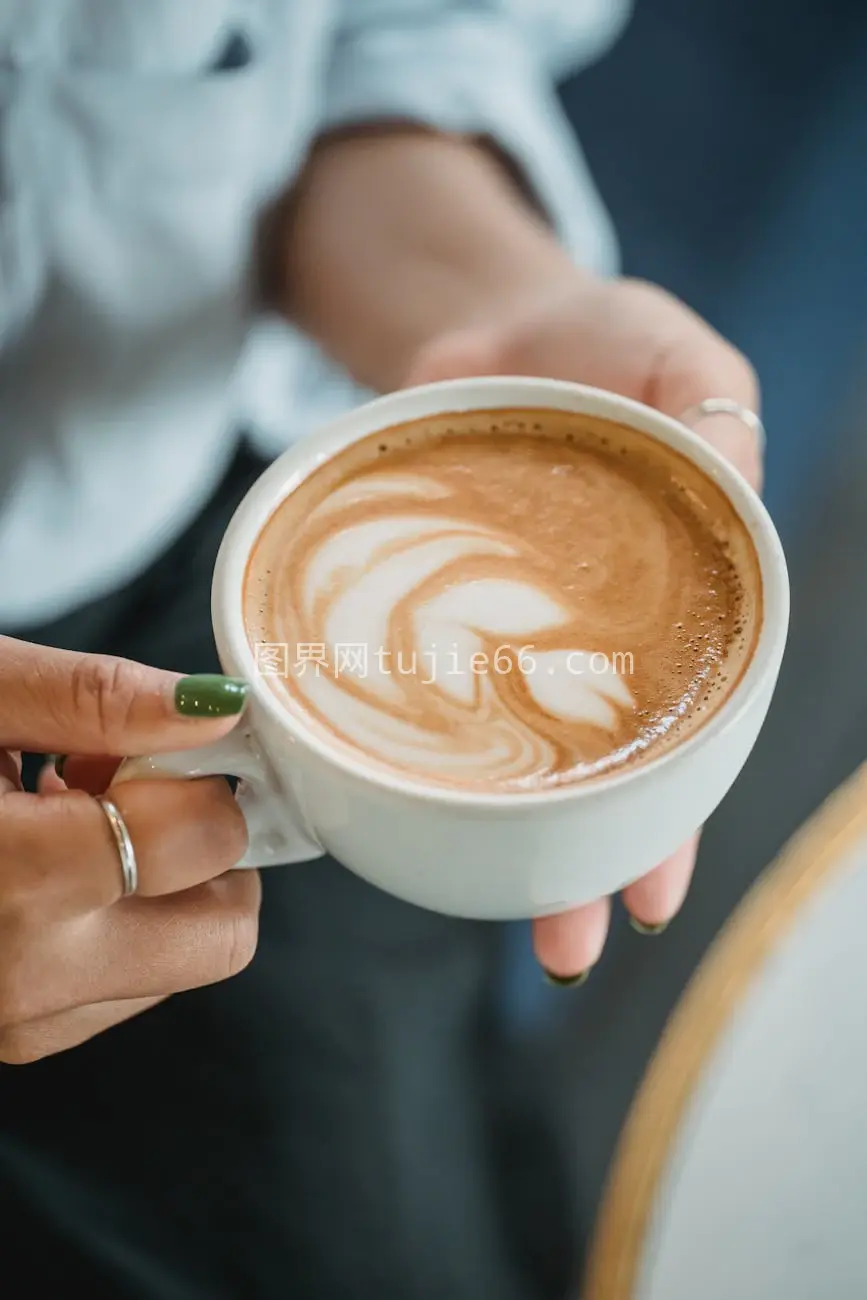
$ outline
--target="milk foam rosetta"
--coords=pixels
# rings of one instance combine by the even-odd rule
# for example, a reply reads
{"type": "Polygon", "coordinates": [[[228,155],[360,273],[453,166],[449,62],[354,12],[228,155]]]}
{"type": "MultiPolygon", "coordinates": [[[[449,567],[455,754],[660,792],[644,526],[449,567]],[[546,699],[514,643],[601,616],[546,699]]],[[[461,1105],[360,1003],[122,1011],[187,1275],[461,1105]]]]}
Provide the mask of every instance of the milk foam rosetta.
{"type": "Polygon", "coordinates": [[[244,618],[253,647],[282,647],[283,675],[274,671],[282,656],[257,651],[272,688],[292,711],[371,761],[431,783],[498,790],[529,790],[579,780],[654,756],[704,722],[735,685],[754,647],[761,611],[760,575],[750,539],[721,490],[689,462],[642,435],[608,422],[559,412],[514,410],[448,415],[411,423],[359,442],[316,471],[280,506],[262,532],[248,568],[244,618]]]}

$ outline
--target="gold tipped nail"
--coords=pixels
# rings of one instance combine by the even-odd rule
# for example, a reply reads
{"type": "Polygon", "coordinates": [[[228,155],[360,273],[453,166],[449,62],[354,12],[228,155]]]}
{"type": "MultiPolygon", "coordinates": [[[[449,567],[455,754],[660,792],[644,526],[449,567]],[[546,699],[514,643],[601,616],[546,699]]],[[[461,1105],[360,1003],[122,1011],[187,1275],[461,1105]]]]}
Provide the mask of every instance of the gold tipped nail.
{"type": "Polygon", "coordinates": [[[566,976],[558,975],[543,968],[543,972],[546,982],[555,987],[562,988],[578,988],[586,982],[590,975],[592,967],[589,967],[584,970],[572,976],[566,976]]]}
{"type": "Polygon", "coordinates": [[[630,915],[629,920],[632,927],[638,934],[650,936],[658,935],[664,932],[668,927],[670,923],[668,920],[656,923],[645,923],[630,915]]]}

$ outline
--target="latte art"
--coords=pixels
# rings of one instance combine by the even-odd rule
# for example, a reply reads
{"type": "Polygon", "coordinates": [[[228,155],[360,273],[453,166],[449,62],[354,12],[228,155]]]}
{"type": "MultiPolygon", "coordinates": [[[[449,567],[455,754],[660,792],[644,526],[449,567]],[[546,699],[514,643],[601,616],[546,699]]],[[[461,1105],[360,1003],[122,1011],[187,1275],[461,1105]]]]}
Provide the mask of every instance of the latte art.
{"type": "Polygon", "coordinates": [[[389,764],[498,781],[519,780],[557,767],[557,740],[541,722],[543,709],[554,719],[602,727],[615,737],[619,708],[633,709],[630,691],[616,679],[588,679],[575,689],[567,675],[568,630],[575,620],[567,605],[548,589],[543,568],[514,534],[449,513],[450,494],[441,482],[417,479],[408,498],[403,476],[386,474],[348,485],[310,517],[311,543],[296,591],[301,619],[291,630],[303,634],[308,644],[325,646],[325,662],[299,680],[299,692],[333,727],[389,764]],[[565,648],[534,655],[517,652],[562,628],[565,648]],[[336,512],[345,522],[338,533],[320,530],[319,523],[336,512]],[[430,513],[413,513],[413,502],[431,502],[430,513]]]}
{"type": "Polygon", "coordinates": [[[260,537],[248,574],[245,614],[251,643],[286,647],[287,674],[268,679],[283,701],[373,761],[433,782],[497,789],[531,789],[592,776],[664,748],[692,715],[702,720],[737,676],[756,629],[757,601],[748,599],[732,551],[733,536],[748,562],[749,550],[721,493],[687,462],[618,427],[552,412],[491,412],[419,422],[361,442],[316,472],[280,507],[260,537]]]}

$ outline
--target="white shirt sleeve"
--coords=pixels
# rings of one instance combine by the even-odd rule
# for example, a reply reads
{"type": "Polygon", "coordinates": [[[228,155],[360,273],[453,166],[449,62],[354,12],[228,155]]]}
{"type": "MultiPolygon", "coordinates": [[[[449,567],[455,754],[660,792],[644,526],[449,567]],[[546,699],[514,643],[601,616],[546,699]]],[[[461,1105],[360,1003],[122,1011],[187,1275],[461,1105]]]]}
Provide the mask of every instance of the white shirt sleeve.
{"type": "MultiPolygon", "coordinates": [[[[320,130],[380,119],[414,120],[451,132],[487,133],[512,157],[577,264],[607,276],[618,270],[618,249],[611,222],[594,185],[575,134],[561,111],[553,80],[588,65],[613,41],[628,13],[631,0],[338,0],[340,23],[332,44],[320,130]]],[[[271,322],[249,354],[243,382],[247,408],[254,413],[258,441],[265,451],[280,450],[286,441],[287,420],[262,408],[263,393],[291,391],[292,440],[372,395],[358,387],[308,340],[294,333],[288,350],[284,347],[288,326],[271,322]]]]}
{"type": "MultiPolygon", "coordinates": [[[[548,0],[536,14],[527,0],[348,0],[341,0],[342,16],[328,69],[322,130],[376,120],[400,119],[425,123],[450,133],[486,135],[495,140],[517,165],[566,246],[580,264],[607,274],[617,267],[616,241],[610,222],[594,186],[575,135],[560,109],[548,69],[554,64],[553,50],[562,34],[566,3],[548,0]]],[[[580,25],[585,45],[597,45],[599,20],[610,22],[598,3],[580,25]]],[[[572,59],[580,64],[581,42],[572,23],[572,59]]],[[[573,7],[582,8],[581,0],[570,0],[573,7]]]]}
{"type": "Polygon", "coordinates": [[[556,78],[572,76],[604,54],[621,33],[631,15],[634,0],[500,0],[501,5],[520,25],[523,41],[525,33],[532,43],[536,55],[556,78]]]}

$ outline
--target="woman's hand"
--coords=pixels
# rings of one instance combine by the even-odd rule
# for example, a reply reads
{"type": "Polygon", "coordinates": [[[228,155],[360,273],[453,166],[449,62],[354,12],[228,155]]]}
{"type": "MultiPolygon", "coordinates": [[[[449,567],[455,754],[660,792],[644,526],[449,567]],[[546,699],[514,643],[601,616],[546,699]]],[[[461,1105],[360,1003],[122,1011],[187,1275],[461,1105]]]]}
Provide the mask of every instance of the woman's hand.
{"type": "Polygon", "coordinates": [[[68,782],[101,789],[117,764],[104,758],[190,748],[215,740],[231,728],[244,704],[245,687],[229,679],[182,679],[123,660],[60,652],[0,637],[0,1057],[3,1063],[24,1063],[65,1050],[183,990],[220,981],[239,972],[250,962],[256,947],[261,884],[255,871],[229,872],[246,850],[246,826],[224,780],[128,782],[111,792],[128,827],[139,864],[139,891],[123,899],[120,858],[106,816],[93,795],[69,786],[52,772],[43,773],[38,795],[22,791],[19,751],[75,753],[64,772],[68,782]]]}
{"type": "MultiPolygon", "coordinates": [[[[582,382],[630,396],[677,418],[708,397],[731,398],[753,411],[758,411],[758,389],[752,369],[740,354],[679,301],[654,286],[636,281],[599,282],[577,272],[565,275],[557,288],[526,297],[524,304],[485,323],[437,337],[417,357],[405,382],[412,384],[484,374],[526,374],[582,382]]],[[[594,965],[602,951],[609,924],[610,900],[605,899],[565,914],[535,923],[536,952],[543,967],[558,980],[571,983],[594,965]]],[[[694,868],[698,834],[674,855],[624,891],[624,904],[641,928],[660,929],[679,911],[694,868]]],[[[716,416],[697,429],[739,468],[755,488],[761,487],[761,450],[754,435],[742,422],[727,416],[716,416]]]]}

